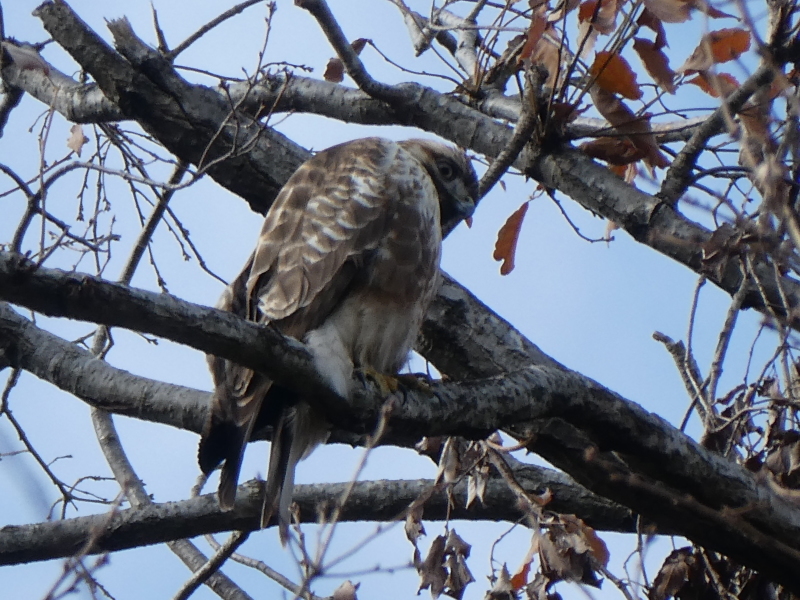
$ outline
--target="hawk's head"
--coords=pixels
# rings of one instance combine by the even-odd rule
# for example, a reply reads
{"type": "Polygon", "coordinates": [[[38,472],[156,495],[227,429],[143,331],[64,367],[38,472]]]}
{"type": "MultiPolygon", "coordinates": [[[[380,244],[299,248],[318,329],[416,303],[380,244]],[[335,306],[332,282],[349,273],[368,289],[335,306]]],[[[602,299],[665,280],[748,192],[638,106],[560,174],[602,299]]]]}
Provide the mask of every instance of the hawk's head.
{"type": "Polygon", "coordinates": [[[436,186],[440,203],[442,229],[448,231],[461,220],[472,216],[477,199],[478,185],[477,176],[470,161],[463,151],[443,143],[421,139],[413,139],[398,143],[423,164],[436,186]]]}

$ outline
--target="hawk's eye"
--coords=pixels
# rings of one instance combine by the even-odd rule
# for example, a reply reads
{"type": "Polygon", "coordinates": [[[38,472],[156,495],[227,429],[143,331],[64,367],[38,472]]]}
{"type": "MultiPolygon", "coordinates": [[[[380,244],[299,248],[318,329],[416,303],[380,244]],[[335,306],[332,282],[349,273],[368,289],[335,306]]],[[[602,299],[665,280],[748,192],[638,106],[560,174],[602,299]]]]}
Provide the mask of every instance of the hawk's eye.
{"type": "Polygon", "coordinates": [[[455,179],[458,173],[455,164],[448,160],[438,160],[437,163],[437,168],[441,177],[447,182],[449,182],[455,179]]]}

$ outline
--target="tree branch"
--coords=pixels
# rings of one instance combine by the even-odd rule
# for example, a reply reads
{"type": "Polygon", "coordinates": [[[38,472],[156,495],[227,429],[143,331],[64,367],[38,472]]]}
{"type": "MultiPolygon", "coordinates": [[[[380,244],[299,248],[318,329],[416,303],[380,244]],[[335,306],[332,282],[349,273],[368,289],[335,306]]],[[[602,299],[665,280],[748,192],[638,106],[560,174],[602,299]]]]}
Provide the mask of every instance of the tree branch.
{"type": "MultiPolygon", "coordinates": [[[[800,559],[789,554],[770,555],[761,542],[766,535],[776,541],[775,547],[797,548],[800,537],[800,513],[794,504],[733,462],[707,450],[658,417],[587,378],[560,367],[530,366],[513,373],[462,383],[432,383],[430,390],[404,390],[402,402],[394,402],[387,424],[393,438],[411,443],[423,435],[459,435],[478,438],[498,428],[524,428],[549,441],[550,449],[533,446],[547,458],[582,478],[580,482],[608,497],[634,505],[641,514],[662,526],[694,539],[701,535],[708,545],[758,569],[765,569],[764,557],[783,565],[796,561],[800,573],[800,559]],[[699,523],[691,503],[643,502],[644,494],[631,495],[630,477],[636,477],[666,494],[689,493],[704,510],[740,512],[742,527],[712,527],[706,522],[701,532],[691,525],[699,523]],[[580,433],[578,449],[563,435],[550,439],[552,427],[540,428],[542,421],[562,420],[580,433]],[[590,458],[598,452],[606,456],[615,453],[615,469],[599,480],[590,458]],[[751,527],[762,533],[760,540],[747,533],[751,527]]],[[[109,325],[130,326],[236,360],[246,359],[247,366],[261,369],[288,385],[318,378],[301,344],[283,338],[269,329],[239,319],[232,314],[196,306],[166,295],[129,289],[94,278],[40,268],[32,272],[23,259],[0,255],[0,295],[48,314],[107,320],[109,325]],[[292,350],[274,353],[275,346],[292,350]]],[[[358,390],[349,402],[334,397],[333,403],[312,386],[299,387],[334,426],[358,433],[370,429],[381,410],[383,399],[375,390],[358,390]]]]}
{"type": "Polygon", "coordinates": [[[667,172],[657,197],[668,204],[674,205],[684,193],[693,180],[692,172],[701,153],[706,149],[706,145],[709,139],[723,130],[725,119],[737,114],[752,95],[760,88],[770,84],[775,76],[776,70],[774,65],[764,64],[741,86],[728,97],[724,99],[720,107],[716,109],[694,133],[673,161],[667,172]]]}
{"type": "MultiPolygon", "coordinates": [[[[28,525],[0,527],[0,566],[71,556],[93,537],[92,553],[115,551],[210,533],[232,530],[258,530],[262,506],[262,483],[253,481],[240,485],[234,510],[221,511],[213,493],[184,501],[159,504],[105,514],[28,525]]],[[[526,491],[537,495],[549,488],[553,496],[547,510],[580,515],[592,527],[599,530],[627,532],[635,531],[635,519],[629,510],[592,494],[562,474],[549,469],[518,463],[513,473],[526,491]]],[[[435,487],[433,480],[383,480],[372,482],[357,482],[339,516],[340,521],[390,521],[404,518],[404,512],[412,502],[435,487]]],[[[425,504],[424,519],[429,520],[518,521],[522,515],[515,502],[513,494],[502,480],[494,476],[487,484],[485,504],[466,509],[467,486],[463,482],[455,486],[452,505],[444,489],[437,489],[425,504]]],[[[349,483],[296,485],[293,500],[299,505],[301,522],[314,523],[319,521],[320,513],[330,516],[336,499],[342,496],[349,483]]]]}

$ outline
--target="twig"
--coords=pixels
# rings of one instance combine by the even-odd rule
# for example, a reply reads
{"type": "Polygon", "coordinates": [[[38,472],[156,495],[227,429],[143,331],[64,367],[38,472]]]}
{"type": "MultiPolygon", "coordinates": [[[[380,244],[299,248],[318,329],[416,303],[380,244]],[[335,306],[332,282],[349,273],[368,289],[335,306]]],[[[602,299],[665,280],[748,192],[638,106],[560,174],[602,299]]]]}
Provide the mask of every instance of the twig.
{"type": "Polygon", "coordinates": [[[166,54],[166,58],[171,62],[192,44],[215,27],[226,20],[240,13],[247,8],[253,5],[261,3],[264,0],[245,0],[245,1],[231,8],[220,15],[203,26],[172,50],[166,54]]]}
{"type": "MultiPolygon", "coordinates": [[[[294,583],[283,575],[270,567],[262,561],[246,556],[235,553],[230,555],[230,559],[243,565],[257,570],[289,591],[297,598],[301,597],[305,600],[325,600],[306,590],[305,593],[303,587],[294,583]]],[[[210,535],[205,537],[215,550],[221,548],[220,544],[210,535]]]]}
{"type": "MultiPolygon", "coordinates": [[[[145,490],[143,482],[139,479],[126,455],[116,431],[111,414],[101,409],[93,408],[91,414],[96,434],[105,457],[122,490],[131,502],[132,507],[148,506],[153,502],[145,490]]],[[[120,283],[129,284],[158,223],[161,219],[172,194],[168,192],[162,195],[143,231],[137,240],[120,278],[120,283]]],[[[201,583],[205,583],[223,599],[251,600],[249,596],[231,580],[214,569],[210,568],[204,571],[201,583]]],[[[188,566],[195,571],[203,570],[208,561],[204,555],[188,540],[179,540],[168,543],[169,548],[188,566]]],[[[97,329],[91,350],[94,355],[99,356],[103,355],[108,336],[109,329],[104,325],[97,329]]],[[[185,172],[185,166],[178,165],[171,178],[179,180],[185,172]]]]}
{"type": "Polygon", "coordinates": [[[539,121],[537,95],[541,88],[538,76],[528,73],[526,79],[524,98],[521,115],[515,126],[513,134],[509,142],[490,165],[479,182],[478,189],[478,199],[483,198],[499,180],[506,171],[515,161],[522,151],[526,144],[531,138],[539,121]]]}
{"type": "Polygon", "coordinates": [[[693,400],[686,413],[679,428],[682,432],[685,428],[692,411],[697,403],[697,398],[700,391],[696,384],[702,379],[699,369],[692,356],[687,359],[687,353],[686,348],[682,341],[675,341],[661,332],[655,331],[652,336],[657,341],[662,343],[666,348],[673,358],[682,380],[687,391],[693,400]]]}
{"type": "Polygon", "coordinates": [[[175,595],[172,600],[186,600],[204,583],[208,580],[235,551],[240,546],[246,541],[249,536],[249,532],[239,531],[235,531],[205,564],[195,571],[192,575],[175,595]]]}
{"type": "Polygon", "coordinates": [[[342,31],[325,0],[295,0],[295,5],[310,12],[317,21],[334,49],[337,55],[342,61],[348,74],[364,92],[371,96],[391,103],[401,100],[402,97],[394,87],[378,82],[368,74],[361,60],[345,37],[342,31]]]}
{"type": "Polygon", "coordinates": [[[133,249],[127,265],[120,278],[120,283],[129,284],[145,250],[148,246],[157,226],[163,217],[170,201],[176,190],[175,186],[179,184],[183,176],[187,170],[187,166],[184,162],[179,162],[168,181],[170,185],[163,194],[158,194],[159,200],[142,230],[139,235],[133,249]]]}
{"type": "Polygon", "coordinates": [[[766,64],[760,67],[744,84],[729,96],[695,132],[679,153],[668,170],[661,188],[655,196],[671,206],[683,195],[693,179],[692,172],[701,153],[705,150],[707,141],[715,135],[721,132],[726,118],[739,112],[747,100],[761,87],[770,83],[774,77],[775,71],[773,66],[766,64]]]}
{"type": "Polygon", "coordinates": [[[712,362],[708,378],[704,384],[706,400],[709,405],[713,405],[715,401],[718,382],[723,370],[723,363],[737,319],[738,314],[742,307],[746,295],[749,290],[749,281],[742,265],[742,281],[739,289],[734,295],[723,325],[719,335],[718,342],[712,362]]]}

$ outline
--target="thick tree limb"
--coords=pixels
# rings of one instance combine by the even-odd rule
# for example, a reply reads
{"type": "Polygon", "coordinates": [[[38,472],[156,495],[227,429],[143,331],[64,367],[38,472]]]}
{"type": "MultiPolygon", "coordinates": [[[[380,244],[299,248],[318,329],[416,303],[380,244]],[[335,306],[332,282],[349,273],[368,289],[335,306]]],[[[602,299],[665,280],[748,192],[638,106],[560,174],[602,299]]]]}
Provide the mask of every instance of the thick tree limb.
{"type": "MultiPolygon", "coordinates": [[[[82,399],[94,407],[200,433],[210,393],[136,376],[94,358],[89,352],[38,327],[6,305],[0,304],[0,346],[6,361],[33,374],[82,399]]],[[[420,336],[422,341],[435,337],[443,342],[429,348],[428,355],[435,364],[458,365],[450,369],[451,377],[462,379],[472,377],[477,372],[496,376],[506,369],[520,369],[532,363],[563,368],[526,339],[458,284],[446,277],[439,299],[430,312],[426,321],[427,336],[420,336]],[[449,327],[451,322],[471,322],[471,331],[449,327]]],[[[334,433],[334,440],[352,444],[355,440],[353,436],[334,433]]],[[[401,443],[389,434],[386,439],[392,443],[401,443]]]]}
{"type": "Polygon", "coordinates": [[[137,418],[199,433],[202,428],[210,393],[137,376],[94,357],[91,353],[36,326],[4,303],[0,303],[0,351],[13,366],[26,370],[42,380],[47,381],[83,400],[93,407],[103,409],[113,413],[137,418]]]}
{"type": "MultiPolygon", "coordinates": [[[[139,509],[122,510],[110,515],[104,514],[36,524],[0,527],[0,566],[70,556],[92,539],[91,553],[113,551],[235,529],[248,531],[258,529],[263,500],[261,482],[250,482],[239,486],[235,508],[231,511],[221,511],[213,494],[178,502],[155,504],[139,509]]],[[[554,498],[547,508],[554,511],[579,514],[591,526],[599,530],[635,532],[635,518],[628,510],[591,494],[557,471],[528,465],[517,465],[514,475],[526,491],[537,495],[550,488],[554,498]]],[[[430,493],[435,487],[432,480],[383,480],[357,483],[340,515],[340,521],[391,521],[402,517],[409,505],[421,495],[430,493]]],[[[460,519],[516,522],[522,515],[508,486],[497,477],[487,482],[486,503],[465,509],[466,486],[463,482],[455,487],[455,504],[448,507],[448,496],[442,488],[436,489],[425,504],[424,520],[460,519]]],[[[293,500],[298,503],[302,522],[316,522],[321,510],[327,516],[349,483],[296,485],[293,500]]]]}
{"type": "MultiPolygon", "coordinates": [[[[391,409],[387,427],[395,438],[413,441],[421,435],[460,435],[476,438],[498,428],[514,427],[536,433],[538,442],[532,447],[560,466],[566,465],[584,484],[615,500],[624,501],[658,524],[704,543],[793,586],[792,582],[769,570],[765,557],[785,571],[795,563],[800,573],[800,514],[795,505],[731,461],[706,450],[661,419],[577,373],[559,367],[533,366],[488,379],[459,383],[432,383],[431,392],[410,389],[391,409]],[[553,419],[568,423],[579,443],[554,433],[553,419]],[[676,502],[677,490],[694,498],[693,502],[676,502]],[[706,511],[718,516],[717,528],[710,525],[706,511]],[[742,523],[734,523],[726,514],[734,514],[742,523]],[[772,548],[764,546],[765,539],[773,540],[772,548]]],[[[7,254],[0,263],[0,295],[47,314],[109,320],[113,326],[144,325],[143,331],[200,347],[234,360],[247,359],[248,366],[263,365],[266,373],[293,381],[286,373],[297,369],[304,372],[303,381],[314,376],[301,344],[283,340],[275,333],[248,322],[237,325],[231,314],[195,306],[163,294],[131,290],[87,276],[69,275],[48,269],[12,269],[25,261],[10,261],[7,254]],[[294,356],[271,352],[269,344],[291,348],[294,356]],[[239,330],[245,332],[238,344],[231,343],[239,330]],[[114,306],[114,311],[102,311],[108,305],[114,306]]],[[[338,399],[334,409],[325,396],[308,398],[337,427],[357,432],[370,428],[383,400],[375,393],[358,392],[348,403],[338,399]]]]}

